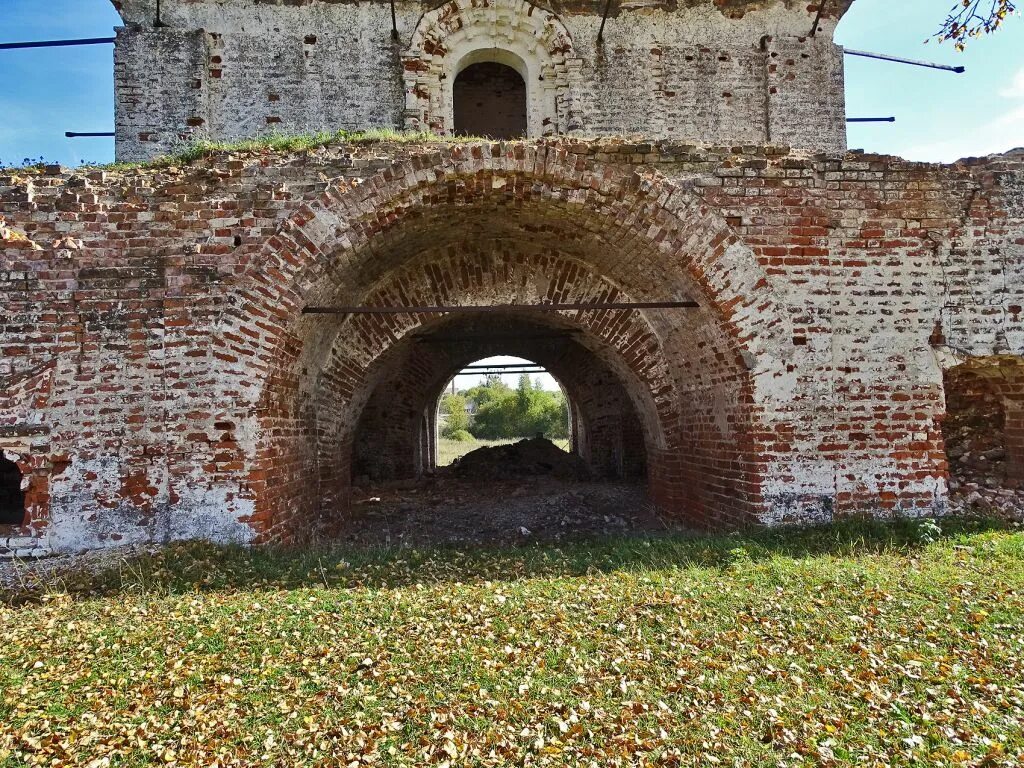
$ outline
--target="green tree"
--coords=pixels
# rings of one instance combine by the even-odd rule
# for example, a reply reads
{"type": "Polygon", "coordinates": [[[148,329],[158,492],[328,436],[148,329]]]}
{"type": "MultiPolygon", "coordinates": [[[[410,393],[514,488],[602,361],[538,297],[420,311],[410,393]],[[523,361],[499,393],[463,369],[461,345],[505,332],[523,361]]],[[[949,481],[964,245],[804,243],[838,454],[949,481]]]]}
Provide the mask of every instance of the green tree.
{"type": "Polygon", "coordinates": [[[484,383],[471,388],[465,392],[466,399],[475,404],[478,408],[494,400],[502,397],[511,392],[510,388],[504,383],[499,375],[492,374],[487,376],[484,383]]]}
{"type": "Polygon", "coordinates": [[[490,399],[478,407],[470,429],[474,436],[484,439],[506,439],[530,437],[540,434],[550,438],[563,438],[568,436],[568,406],[561,392],[549,392],[542,389],[525,373],[520,379],[515,391],[507,389],[492,391],[490,399]]]}
{"type": "Polygon", "coordinates": [[[467,409],[467,399],[461,394],[446,393],[441,399],[440,412],[446,415],[445,423],[441,431],[442,436],[451,439],[461,439],[457,434],[468,430],[470,423],[470,419],[467,409]]]}

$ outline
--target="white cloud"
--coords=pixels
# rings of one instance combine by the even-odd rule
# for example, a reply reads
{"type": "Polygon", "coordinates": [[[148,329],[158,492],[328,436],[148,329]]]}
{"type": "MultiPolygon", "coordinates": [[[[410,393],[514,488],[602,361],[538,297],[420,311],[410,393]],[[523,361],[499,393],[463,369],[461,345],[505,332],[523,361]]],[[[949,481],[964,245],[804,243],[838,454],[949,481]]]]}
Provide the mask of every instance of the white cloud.
{"type": "Polygon", "coordinates": [[[1022,68],[1014,76],[1007,87],[1000,91],[1000,95],[1009,99],[1024,99],[1024,68],[1022,68]]]}
{"type": "Polygon", "coordinates": [[[952,162],[967,157],[1003,153],[1015,148],[1024,146],[1024,104],[1018,105],[971,130],[946,140],[909,147],[903,154],[907,159],[931,162],[952,162]]]}

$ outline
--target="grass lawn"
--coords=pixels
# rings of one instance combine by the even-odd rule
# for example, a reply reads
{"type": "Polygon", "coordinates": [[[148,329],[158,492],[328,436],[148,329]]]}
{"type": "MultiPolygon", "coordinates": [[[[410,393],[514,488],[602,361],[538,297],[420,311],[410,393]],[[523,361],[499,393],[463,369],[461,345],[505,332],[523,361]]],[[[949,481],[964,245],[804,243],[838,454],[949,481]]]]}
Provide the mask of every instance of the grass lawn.
{"type": "MultiPolygon", "coordinates": [[[[495,440],[484,440],[476,439],[464,441],[457,441],[438,437],[438,466],[447,466],[451,464],[458,458],[472,451],[485,446],[491,447],[510,444],[518,441],[523,438],[495,440]]],[[[553,443],[564,450],[569,451],[572,443],[569,439],[554,439],[553,443]]]]}
{"type": "Polygon", "coordinates": [[[122,765],[565,766],[1021,765],[1024,748],[1024,532],[994,523],[948,521],[940,534],[929,523],[869,524],[713,538],[624,539],[497,551],[277,552],[180,545],[0,610],[0,765],[118,766],[122,765]]]}

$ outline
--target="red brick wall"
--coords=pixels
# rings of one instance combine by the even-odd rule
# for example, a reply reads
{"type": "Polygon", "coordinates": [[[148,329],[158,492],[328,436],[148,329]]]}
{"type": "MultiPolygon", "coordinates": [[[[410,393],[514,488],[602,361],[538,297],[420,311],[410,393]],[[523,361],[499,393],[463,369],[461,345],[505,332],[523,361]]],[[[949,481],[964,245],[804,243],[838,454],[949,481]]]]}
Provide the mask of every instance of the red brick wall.
{"type": "Polygon", "coordinates": [[[673,515],[708,526],[812,520],[859,512],[912,514],[942,510],[946,492],[941,433],[942,379],[935,346],[977,356],[1024,351],[1021,158],[1012,156],[948,168],[861,155],[805,157],[777,150],[563,141],[549,144],[468,145],[350,145],[299,156],[217,156],[190,167],[108,171],[26,171],[0,176],[0,348],[0,442],[31,477],[30,528],[8,534],[61,550],[198,536],[227,540],[295,540],[344,517],[358,421],[373,392],[396,371],[405,340],[434,329],[436,316],[303,317],[304,304],[511,302],[562,300],[694,298],[698,310],[572,313],[539,319],[574,330],[583,349],[629,398],[640,424],[652,494],[673,515]]]}

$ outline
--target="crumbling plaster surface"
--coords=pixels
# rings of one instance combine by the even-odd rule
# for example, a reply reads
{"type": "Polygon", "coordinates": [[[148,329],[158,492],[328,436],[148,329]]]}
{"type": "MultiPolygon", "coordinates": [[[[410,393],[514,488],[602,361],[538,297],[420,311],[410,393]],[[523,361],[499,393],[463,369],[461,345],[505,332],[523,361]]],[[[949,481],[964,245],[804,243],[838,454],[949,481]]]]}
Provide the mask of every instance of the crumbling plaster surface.
{"type": "MultiPolygon", "coordinates": [[[[9,551],[87,549],[122,542],[202,537],[239,542],[300,540],[328,516],[343,515],[347,467],[323,465],[317,396],[352,402],[369,394],[347,338],[375,349],[389,333],[396,339],[414,326],[361,322],[348,331],[297,314],[307,299],[362,301],[405,267],[415,268],[437,224],[449,223],[448,246],[459,250],[486,227],[513,249],[527,226],[538,259],[552,248],[567,249],[631,297],[651,296],[674,284],[689,290],[702,308],[684,313],[645,312],[661,362],[648,370],[626,332],[608,335],[601,317],[564,318],[619,344],[615,364],[651,374],[621,384],[646,387],[672,407],[658,411],[667,439],[648,456],[651,490],[670,514],[711,526],[819,520],[855,513],[912,515],[945,511],[946,477],[939,422],[944,409],[938,351],[1020,355],[1023,351],[1022,154],[1011,154],[948,167],[859,154],[809,156],[768,147],[744,152],[679,144],[563,141],[490,145],[342,145],[299,155],[219,155],[190,167],[107,171],[25,171],[0,176],[0,214],[7,219],[0,247],[0,348],[0,442],[28,477],[29,515],[26,526],[1,533],[9,551]]],[[[514,295],[491,270],[498,295],[514,295]]],[[[466,296],[455,276],[449,299],[466,296]]],[[[565,296],[577,289],[566,271],[565,296]]],[[[476,264],[472,248],[458,256],[476,264]]]]}
{"type": "Polygon", "coordinates": [[[518,0],[498,0],[485,4],[457,0],[434,7],[406,0],[395,4],[399,40],[393,40],[388,3],[251,3],[240,0],[164,1],[163,16],[168,28],[153,29],[153,4],[124,2],[115,56],[117,154],[122,161],[150,158],[201,138],[228,140],[265,134],[382,127],[449,132],[452,128],[451,85],[460,68],[471,61],[494,60],[513,65],[528,77],[529,136],[637,134],[706,143],[780,144],[833,151],[846,149],[842,50],[831,41],[837,19],[826,13],[815,36],[809,35],[816,15],[807,3],[626,3],[616,6],[598,42],[603,4],[590,2],[547,9],[518,0]]]}

